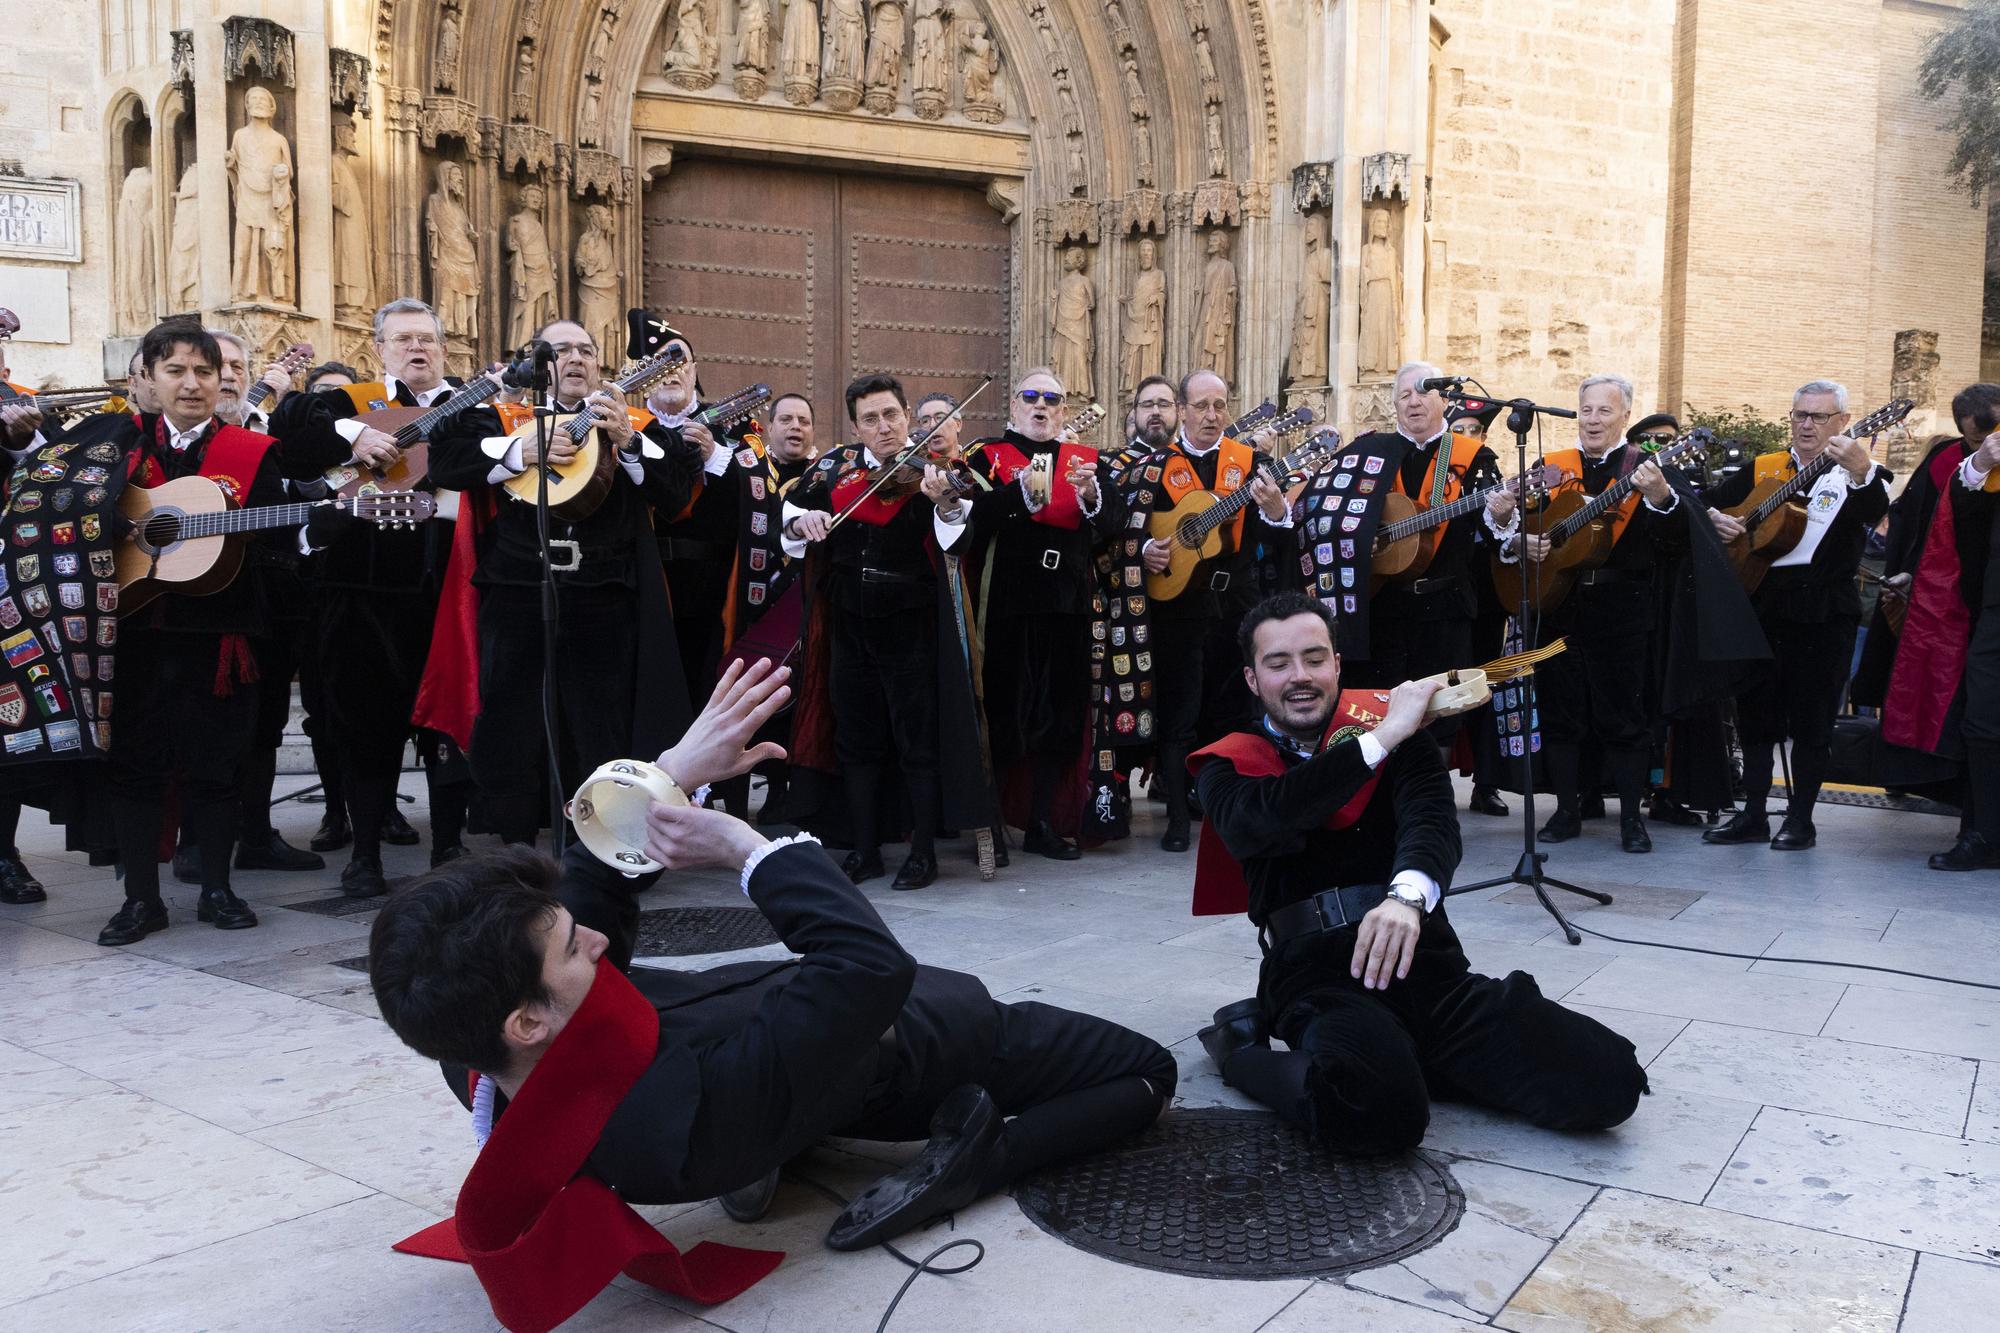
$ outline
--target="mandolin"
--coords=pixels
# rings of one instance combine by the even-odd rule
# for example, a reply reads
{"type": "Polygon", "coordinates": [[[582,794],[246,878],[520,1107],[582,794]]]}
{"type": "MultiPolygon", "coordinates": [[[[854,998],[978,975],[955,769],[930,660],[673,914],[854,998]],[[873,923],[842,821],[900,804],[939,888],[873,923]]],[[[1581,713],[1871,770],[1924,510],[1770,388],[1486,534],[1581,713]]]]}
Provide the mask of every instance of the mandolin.
{"type": "MultiPolygon", "coordinates": [[[[1771,478],[1756,484],[1742,503],[1724,511],[1742,522],[1747,530],[1724,547],[1747,591],[1755,592],[1774,562],[1795,549],[1808,528],[1806,497],[1835,464],[1830,454],[1824,451],[1789,479],[1771,478]]],[[[1915,407],[1913,400],[1895,399],[1842,432],[1854,439],[1875,436],[1904,420],[1915,407]]]]}
{"type": "MultiPolygon", "coordinates": [[[[1147,595],[1156,600],[1172,600],[1183,593],[1200,562],[1222,555],[1221,528],[1252,502],[1250,479],[1220,498],[1204,490],[1189,491],[1171,510],[1152,514],[1148,524],[1149,537],[1171,545],[1168,568],[1160,572],[1146,574],[1147,595]]],[[[1280,461],[1258,456],[1255,471],[1276,483],[1282,491],[1325,467],[1341,445],[1340,432],[1328,430],[1318,433],[1280,461]]]]}
{"type": "Polygon", "coordinates": [[[414,527],[431,517],[435,498],[424,492],[388,492],[338,499],[241,509],[233,506],[226,492],[214,482],[198,475],[179,478],[154,488],[127,487],[117,505],[129,526],[115,544],[115,565],[121,611],[129,612],[166,593],[194,596],[216,593],[232,582],[243,564],[242,534],[277,528],[295,528],[305,523],[316,508],[328,506],[350,511],[356,518],[388,527],[414,527]]]}
{"type": "Polygon", "coordinates": [[[392,491],[409,491],[421,483],[427,475],[428,437],[448,420],[493,397],[504,388],[497,374],[474,377],[450,396],[428,408],[409,406],[384,407],[357,415],[353,420],[394,436],[400,455],[396,462],[385,467],[370,467],[354,461],[325,471],[322,478],[333,491],[344,497],[392,491]]]}
{"type": "MultiPolygon", "coordinates": [[[[551,440],[561,435],[576,443],[577,453],[565,464],[545,460],[503,483],[505,491],[519,502],[539,504],[543,477],[547,477],[547,501],[552,516],[574,523],[594,512],[609,492],[616,464],[616,450],[604,447],[594,419],[586,412],[556,414],[550,418],[551,440]]],[[[608,387],[614,397],[642,393],[687,358],[685,350],[677,343],[613,381],[608,387]]],[[[524,442],[537,442],[542,426],[540,420],[530,420],[511,433],[524,442]]]]}
{"type": "MultiPolygon", "coordinates": [[[[1595,498],[1587,496],[1580,485],[1557,488],[1537,509],[1522,511],[1521,536],[1549,536],[1551,547],[1539,563],[1523,557],[1510,563],[1495,557],[1493,565],[1494,584],[1503,606],[1519,606],[1523,579],[1530,580],[1531,601],[1546,613],[1562,603],[1580,572],[1601,566],[1610,556],[1615,540],[1612,512],[1633,494],[1634,484],[1630,473],[1613,482],[1595,498]]],[[[1663,468],[1711,447],[1715,438],[1708,428],[1699,428],[1684,434],[1649,457],[1663,468]]]]}
{"type": "MultiPolygon", "coordinates": [[[[1467,494],[1441,505],[1420,510],[1412,499],[1394,490],[1385,496],[1370,566],[1372,588],[1379,588],[1388,581],[1409,582],[1421,577],[1434,557],[1438,543],[1423,535],[1463,515],[1478,512],[1493,495],[1516,484],[1511,479],[1467,494]]],[[[1548,491],[1571,479],[1563,469],[1547,464],[1530,468],[1523,501],[1545,499],[1548,491]]]]}

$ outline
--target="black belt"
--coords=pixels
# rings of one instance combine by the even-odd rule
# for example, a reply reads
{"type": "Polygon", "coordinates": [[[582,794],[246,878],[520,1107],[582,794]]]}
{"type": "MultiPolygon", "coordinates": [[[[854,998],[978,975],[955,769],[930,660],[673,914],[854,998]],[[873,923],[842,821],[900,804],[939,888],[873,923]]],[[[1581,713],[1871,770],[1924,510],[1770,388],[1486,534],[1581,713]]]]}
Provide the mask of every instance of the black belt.
{"type": "Polygon", "coordinates": [[[863,583],[876,584],[913,584],[919,581],[917,576],[893,571],[864,567],[858,569],[858,576],[863,583]]]}
{"type": "Polygon", "coordinates": [[[1641,578],[1650,578],[1650,571],[1643,573],[1628,570],[1611,568],[1599,568],[1584,571],[1578,575],[1576,582],[1580,586],[1600,586],[1637,580],[1641,578]]]}
{"type": "Polygon", "coordinates": [[[1389,885],[1376,883],[1347,886],[1324,891],[1309,898],[1278,909],[1268,917],[1261,930],[1269,948],[1292,939],[1341,929],[1358,923],[1367,912],[1387,898],[1389,885]]]}
{"type": "Polygon", "coordinates": [[[1445,591],[1459,586],[1463,580],[1463,575],[1454,574],[1443,576],[1420,578],[1409,585],[1409,591],[1415,595],[1422,596],[1445,591]]]}
{"type": "Polygon", "coordinates": [[[665,542],[668,560],[685,561],[702,561],[734,557],[736,549],[734,543],[669,537],[665,542]]]}

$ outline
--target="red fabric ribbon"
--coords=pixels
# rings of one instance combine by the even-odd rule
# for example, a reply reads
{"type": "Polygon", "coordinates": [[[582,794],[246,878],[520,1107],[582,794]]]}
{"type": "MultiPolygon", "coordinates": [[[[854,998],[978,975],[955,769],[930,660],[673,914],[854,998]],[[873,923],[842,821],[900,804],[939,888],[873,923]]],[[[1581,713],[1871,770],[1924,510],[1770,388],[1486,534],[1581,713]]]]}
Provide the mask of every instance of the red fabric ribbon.
{"type": "Polygon", "coordinates": [[[1968,649],[1973,617],[1960,592],[1960,565],[1951,492],[1959,466],[1971,446],[1963,442],[1957,449],[1943,448],[1929,470],[1939,495],[1910,592],[1909,605],[1885,695],[1881,733],[1884,741],[1908,748],[1932,752],[1941,740],[1945,721],[1960,686],[1968,649]]]}

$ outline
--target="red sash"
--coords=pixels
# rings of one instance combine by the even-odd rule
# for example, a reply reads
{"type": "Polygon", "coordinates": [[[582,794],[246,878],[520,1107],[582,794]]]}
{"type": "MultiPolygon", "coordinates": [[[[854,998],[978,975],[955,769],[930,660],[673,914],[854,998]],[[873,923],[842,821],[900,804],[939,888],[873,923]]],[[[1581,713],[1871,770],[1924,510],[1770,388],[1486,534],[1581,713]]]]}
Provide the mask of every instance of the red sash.
{"type": "Polygon", "coordinates": [[[401,1252],[468,1262],[486,1290],[495,1315],[512,1333],[546,1333],[576,1313],[621,1272],[673,1295],[710,1305],[733,1298],[774,1270],[783,1254],[701,1242],[684,1256],[601,1181],[578,1173],[624,1095],[650,1065],[659,1041],[658,1013],[609,960],[600,960],[595,982],[580,1007],[497,1122],[461,1188],[456,1215],[394,1245],[401,1252]]]}
{"type": "MultiPolygon", "coordinates": [[[[1083,524],[1084,514],[1076,489],[1067,479],[1070,472],[1095,470],[1097,451],[1074,443],[1061,442],[1053,462],[1049,502],[1031,515],[1033,521],[1073,531],[1083,524]]],[[[1013,484],[1031,462],[1029,457],[1008,441],[995,440],[982,445],[984,453],[992,459],[991,473],[998,484],[1013,484]]]]}
{"type": "MultiPolygon", "coordinates": [[[[1240,867],[1211,822],[1204,822],[1199,841],[1192,907],[1192,915],[1234,915],[1248,910],[1248,887],[1240,867]]],[[[1263,733],[1233,733],[1188,757],[1188,768],[1192,777],[1211,759],[1228,763],[1242,776],[1254,778],[1277,777],[1287,769],[1278,745],[1263,733]]],[[[1319,750],[1367,732],[1382,720],[1388,699],[1388,692],[1369,690],[1342,691],[1319,750]]],[[[1337,830],[1355,823],[1373,796],[1381,777],[1379,767],[1353,797],[1330,817],[1325,827],[1337,830]]]]}
{"type": "MultiPolygon", "coordinates": [[[[215,432],[208,440],[197,473],[221,486],[234,506],[244,506],[266,452],[276,443],[275,438],[232,425],[217,423],[215,432]]],[[[135,484],[148,489],[164,484],[166,478],[156,458],[149,454],[135,453],[128,461],[128,473],[135,484]]],[[[161,447],[166,447],[168,429],[165,417],[155,418],[154,438],[161,447]]],[[[135,413],[133,422],[144,430],[144,418],[135,413]]]]}
{"type": "Polygon", "coordinates": [[[478,591],[472,581],[478,562],[478,540],[486,525],[492,521],[498,507],[490,487],[463,493],[433,626],[433,631],[412,712],[412,723],[449,735],[461,751],[469,752],[473,727],[481,709],[479,672],[478,591]]]}
{"type": "MultiPolygon", "coordinates": [[[[875,526],[885,526],[892,522],[911,497],[908,493],[893,500],[883,500],[879,491],[852,509],[850,518],[875,526]]],[[[831,502],[835,513],[847,513],[871,483],[871,472],[866,468],[856,467],[838,480],[833,487],[831,502]]]]}
{"type": "Polygon", "coordinates": [[[1973,619],[1960,591],[1960,565],[1951,490],[1957,483],[1955,475],[1972,445],[1964,441],[1955,449],[1945,446],[1933,461],[1929,472],[1938,496],[1910,592],[1909,605],[1884,698],[1881,736],[1888,743],[1931,752],[1939,745],[1948,712],[1960,689],[1973,619]]]}

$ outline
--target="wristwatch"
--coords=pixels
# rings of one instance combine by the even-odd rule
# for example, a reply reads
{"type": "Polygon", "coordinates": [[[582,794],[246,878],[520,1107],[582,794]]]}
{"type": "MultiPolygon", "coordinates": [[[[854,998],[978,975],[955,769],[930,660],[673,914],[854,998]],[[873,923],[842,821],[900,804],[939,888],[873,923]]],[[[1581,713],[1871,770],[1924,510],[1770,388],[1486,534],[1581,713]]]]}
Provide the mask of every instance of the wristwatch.
{"type": "Polygon", "coordinates": [[[1418,911],[1420,918],[1427,915],[1427,896],[1419,889],[1406,885],[1391,885],[1387,897],[1412,907],[1418,911]]]}

